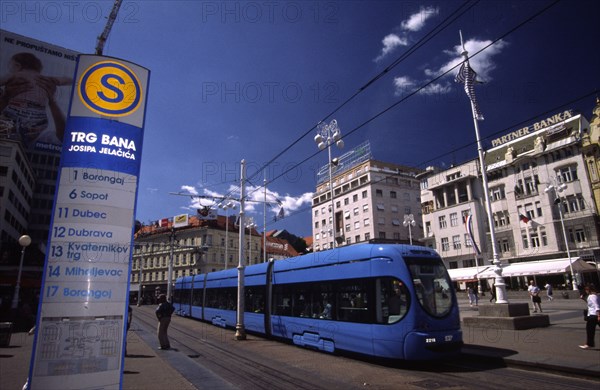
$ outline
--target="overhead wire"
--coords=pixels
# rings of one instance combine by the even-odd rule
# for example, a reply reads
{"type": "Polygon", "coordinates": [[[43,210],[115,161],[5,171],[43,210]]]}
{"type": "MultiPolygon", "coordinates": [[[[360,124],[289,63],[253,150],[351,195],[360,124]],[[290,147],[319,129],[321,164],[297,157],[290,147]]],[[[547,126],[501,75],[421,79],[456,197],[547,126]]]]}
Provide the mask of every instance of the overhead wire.
{"type": "MultiPolygon", "coordinates": [[[[394,108],[420,92],[428,86],[442,78],[463,64],[458,62],[456,65],[435,77],[384,109],[380,111],[351,130],[345,133],[342,139],[349,136],[363,127],[377,119],[394,108]]],[[[560,0],[556,0],[549,4],[524,20],[495,39],[489,44],[474,53],[470,58],[473,58],[510,34],[511,34],[545,12],[549,9],[557,4],[560,0]]],[[[317,151],[274,178],[270,181],[272,182],[286,174],[300,165],[311,159],[322,151],[317,151]]]]}
{"type": "MultiPolygon", "coordinates": [[[[391,70],[409,57],[416,51],[440,33],[457,19],[481,1],[479,0],[472,1],[468,0],[464,2],[448,16],[420,39],[406,51],[384,69],[362,86],[358,90],[309,129],[267,162],[249,178],[252,179],[263,171],[281,156],[288,151],[309,134],[321,123],[325,121],[334,114],[340,110],[359,95],[373,85],[377,81],[385,76],[391,70]]],[[[322,151],[318,151],[309,157],[311,158],[322,151]]]]}
{"type": "MultiPolygon", "coordinates": [[[[600,93],[600,89],[597,88],[593,90],[568,101],[560,104],[550,109],[527,118],[502,129],[493,132],[488,136],[482,139],[487,139],[499,134],[504,134],[511,129],[530,123],[537,118],[545,116],[554,113],[558,110],[572,105],[587,98],[598,95],[600,93]]],[[[415,166],[424,166],[444,156],[455,152],[456,151],[476,144],[475,141],[449,152],[447,152],[431,159],[419,163],[415,166]]],[[[288,214],[290,216],[302,213],[312,208],[312,205],[306,207],[300,208],[288,214]]],[[[380,180],[372,182],[373,185],[384,181],[394,176],[393,173],[389,175],[383,175],[380,180]]]]}

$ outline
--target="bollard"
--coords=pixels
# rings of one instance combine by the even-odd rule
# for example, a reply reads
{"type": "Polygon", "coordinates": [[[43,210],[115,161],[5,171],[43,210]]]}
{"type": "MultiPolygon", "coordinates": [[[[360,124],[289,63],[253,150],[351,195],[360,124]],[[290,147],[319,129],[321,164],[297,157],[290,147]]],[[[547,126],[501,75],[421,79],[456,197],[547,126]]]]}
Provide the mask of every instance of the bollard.
{"type": "Polygon", "coordinates": [[[1,323],[0,324],[0,347],[9,347],[12,333],[12,323],[10,322],[3,322],[1,323]]]}

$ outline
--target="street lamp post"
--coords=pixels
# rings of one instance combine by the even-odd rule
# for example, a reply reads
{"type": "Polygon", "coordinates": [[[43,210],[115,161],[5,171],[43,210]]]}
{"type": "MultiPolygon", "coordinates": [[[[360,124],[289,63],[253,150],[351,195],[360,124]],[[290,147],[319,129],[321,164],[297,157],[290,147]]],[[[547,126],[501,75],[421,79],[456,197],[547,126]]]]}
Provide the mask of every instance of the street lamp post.
{"type": "Polygon", "coordinates": [[[18,272],[15,289],[12,304],[12,309],[17,309],[19,300],[20,286],[23,264],[25,251],[26,247],[30,245],[32,240],[30,236],[26,235],[22,235],[18,240],[19,245],[22,247],[18,272]]]}
{"type": "Polygon", "coordinates": [[[333,175],[332,168],[334,164],[337,165],[337,159],[332,160],[331,151],[331,146],[334,142],[339,149],[343,149],[344,143],[341,137],[341,131],[338,126],[337,122],[334,118],[329,124],[321,123],[317,126],[317,134],[314,138],[314,140],[320,150],[324,150],[327,146],[328,152],[329,184],[331,203],[331,214],[333,237],[333,247],[337,247],[336,236],[335,215],[334,194],[332,177],[333,175]]]}
{"type": "Polygon", "coordinates": [[[567,186],[564,182],[559,185],[554,184],[548,185],[544,191],[547,193],[552,192],[554,193],[554,202],[558,208],[562,231],[565,244],[566,248],[567,255],[569,262],[573,290],[578,290],[575,275],[572,264],[572,260],[567,237],[562,207],[562,200],[558,194],[566,190],[567,186]]]}
{"type": "Polygon", "coordinates": [[[409,240],[411,246],[412,244],[412,233],[411,228],[415,226],[416,224],[415,220],[414,219],[414,215],[412,214],[408,214],[410,215],[404,215],[404,220],[403,225],[404,227],[408,227],[409,233],[409,240]]]}

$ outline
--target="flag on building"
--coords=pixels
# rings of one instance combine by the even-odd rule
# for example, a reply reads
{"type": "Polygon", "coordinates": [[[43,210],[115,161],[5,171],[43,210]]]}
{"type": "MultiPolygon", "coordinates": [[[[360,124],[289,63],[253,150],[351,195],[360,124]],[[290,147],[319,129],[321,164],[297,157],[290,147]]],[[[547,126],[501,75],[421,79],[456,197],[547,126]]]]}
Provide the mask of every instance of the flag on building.
{"type": "Polygon", "coordinates": [[[281,207],[279,212],[275,217],[274,215],[273,221],[277,221],[284,218],[285,216],[284,208],[282,207],[281,207]]]}
{"type": "Polygon", "coordinates": [[[466,223],[465,223],[467,231],[468,234],[471,242],[475,250],[475,251],[478,255],[482,253],[481,252],[477,245],[472,229],[472,216],[470,213],[466,218],[466,223]]]}
{"type": "Polygon", "coordinates": [[[471,102],[474,116],[478,120],[485,120],[479,108],[476,98],[474,88],[474,84],[478,82],[476,79],[477,74],[470,66],[468,59],[465,59],[458,72],[455,78],[455,82],[458,82],[464,84],[464,89],[467,95],[471,102]]]}
{"type": "Polygon", "coordinates": [[[526,224],[528,224],[530,220],[528,217],[522,214],[519,214],[519,220],[526,224]]]}

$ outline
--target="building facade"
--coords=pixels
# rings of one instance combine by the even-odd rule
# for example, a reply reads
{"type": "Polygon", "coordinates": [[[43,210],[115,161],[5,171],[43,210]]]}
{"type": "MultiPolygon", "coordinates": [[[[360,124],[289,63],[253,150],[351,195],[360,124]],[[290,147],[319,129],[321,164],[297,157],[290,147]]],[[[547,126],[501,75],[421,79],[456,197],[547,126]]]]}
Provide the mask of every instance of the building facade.
{"type": "MultiPolygon", "coordinates": [[[[361,159],[350,161],[345,165],[342,159],[341,166],[332,176],[333,187],[329,186],[329,177],[319,182],[313,196],[312,211],[313,251],[319,251],[376,239],[387,240],[407,243],[411,241],[418,242],[422,237],[419,182],[416,177],[420,170],[413,168],[375,160],[370,157],[370,151],[364,152],[361,159]],[[405,217],[412,215],[415,223],[409,227],[404,226],[405,217]]],[[[360,154],[353,151],[352,155],[360,154]]]]}
{"type": "MultiPolygon", "coordinates": [[[[157,224],[142,227],[135,235],[130,286],[131,302],[136,302],[139,296],[146,303],[154,302],[159,293],[166,293],[169,280],[168,275],[169,265],[172,260],[172,284],[179,277],[199,274],[237,267],[239,262],[239,228],[234,225],[235,218],[227,218],[219,215],[216,220],[204,220],[193,216],[189,218],[187,226],[175,227],[172,220],[165,219],[157,224]]],[[[255,230],[246,229],[244,237],[244,252],[245,266],[262,262],[262,236],[255,230]]]]}
{"type": "MultiPolygon", "coordinates": [[[[499,257],[504,264],[528,261],[579,257],[587,261],[597,261],[600,257],[598,210],[593,188],[598,188],[597,129],[594,142],[588,121],[580,114],[570,111],[565,111],[493,140],[491,149],[486,150],[485,157],[493,223],[499,257]]],[[[493,258],[488,219],[485,206],[479,161],[474,160],[443,171],[429,170],[420,176],[425,244],[438,250],[449,269],[488,265],[493,258]],[[464,223],[469,213],[472,217],[473,243],[464,223]],[[478,255],[474,244],[478,245],[482,252],[478,255]]],[[[595,107],[595,124],[599,108],[595,107]]]]}

